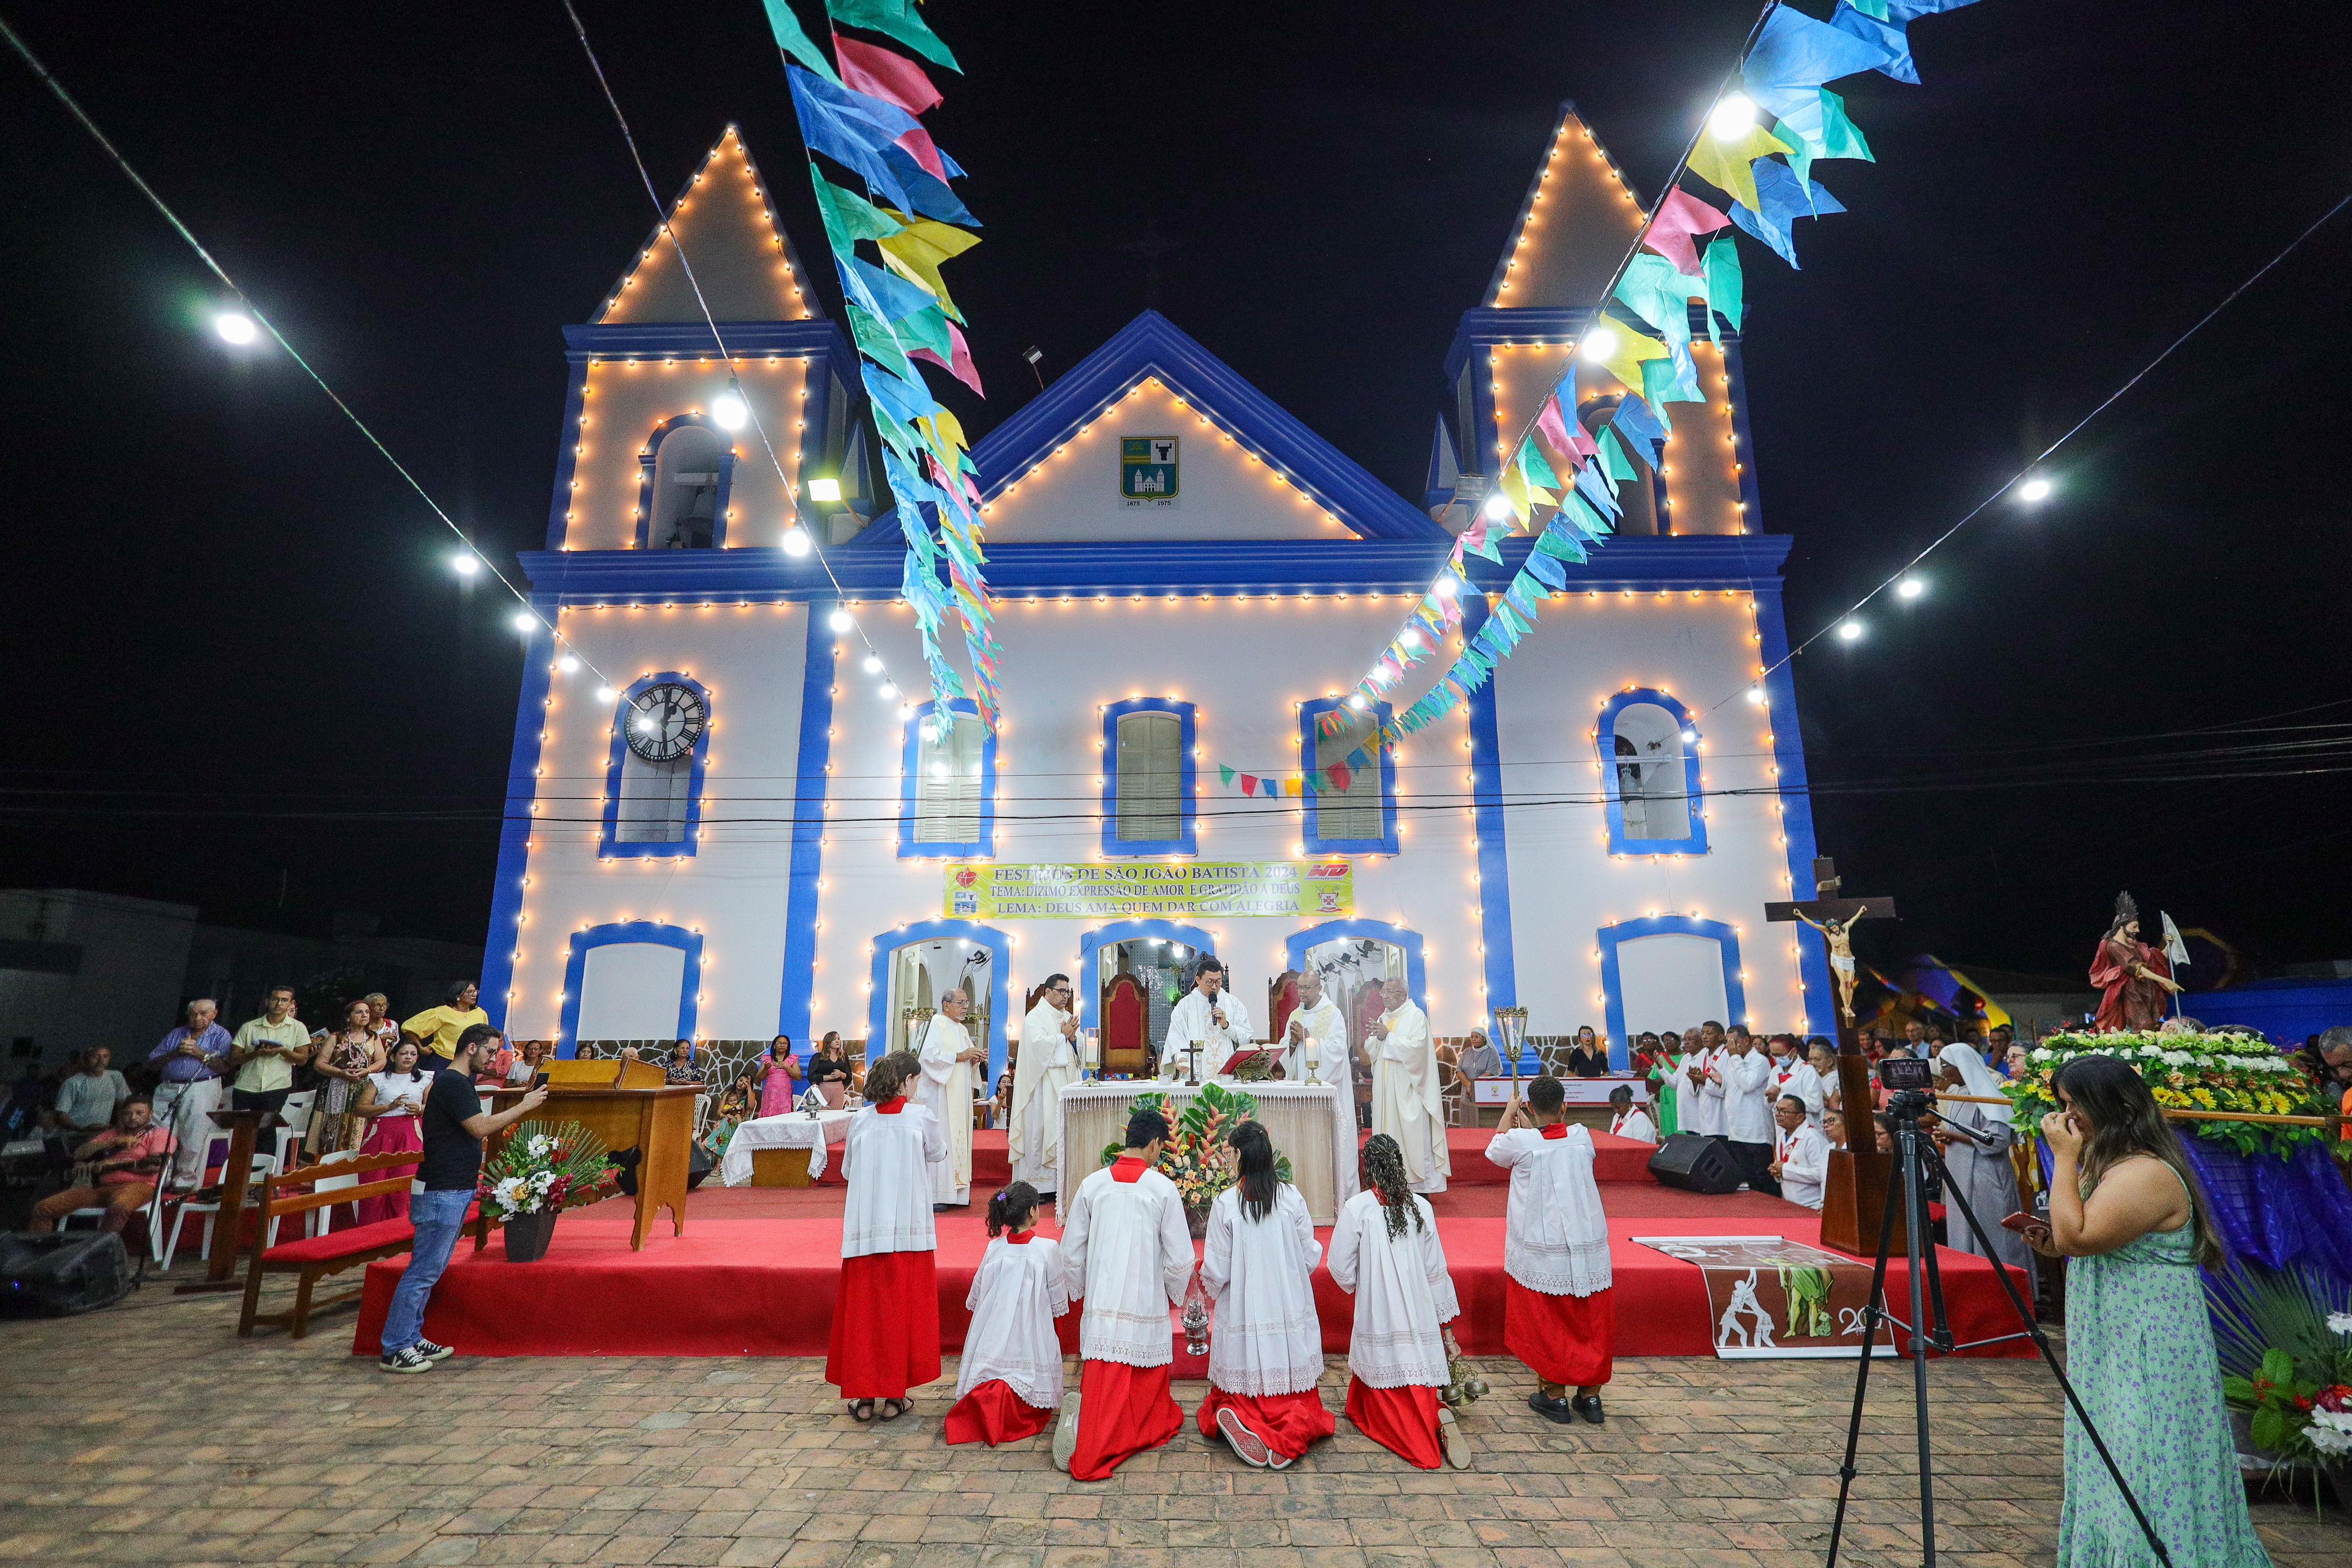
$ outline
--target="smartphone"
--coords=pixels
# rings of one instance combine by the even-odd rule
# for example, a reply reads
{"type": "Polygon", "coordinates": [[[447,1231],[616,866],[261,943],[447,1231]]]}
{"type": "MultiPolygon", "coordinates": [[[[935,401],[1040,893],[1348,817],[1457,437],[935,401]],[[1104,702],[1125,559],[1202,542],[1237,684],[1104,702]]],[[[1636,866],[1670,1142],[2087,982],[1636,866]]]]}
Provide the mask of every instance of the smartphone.
{"type": "Polygon", "coordinates": [[[536,1072],[530,1082],[530,1088],[533,1090],[546,1089],[550,1082],[550,1075],[545,1070],[536,1072]]]}
{"type": "Polygon", "coordinates": [[[2046,1228],[2048,1222],[2041,1218],[2025,1211],[2018,1211],[2006,1216],[2000,1223],[2003,1228],[2021,1234],[2032,1228],[2046,1228]]]}

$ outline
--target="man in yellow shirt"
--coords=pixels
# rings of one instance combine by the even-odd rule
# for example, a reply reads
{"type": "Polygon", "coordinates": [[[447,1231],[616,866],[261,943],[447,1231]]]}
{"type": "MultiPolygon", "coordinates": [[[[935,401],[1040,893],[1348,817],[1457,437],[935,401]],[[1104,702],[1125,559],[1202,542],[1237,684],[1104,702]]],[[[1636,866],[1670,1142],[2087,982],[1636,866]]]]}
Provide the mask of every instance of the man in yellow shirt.
{"type": "MultiPolygon", "coordinates": [[[[267,994],[265,1015],[243,1023],[234,1038],[228,1066],[234,1074],[235,1107],[239,1110],[258,1109],[267,1113],[279,1113],[292,1087],[294,1067],[309,1060],[310,1031],[295,1016],[295,995],[290,986],[275,986],[267,994]]],[[[264,1150],[276,1146],[265,1137],[264,1150]]]]}
{"type": "Polygon", "coordinates": [[[486,1012],[478,1006],[478,988],[474,981],[453,982],[443,1003],[407,1019],[400,1025],[403,1037],[415,1040],[425,1051],[447,1060],[452,1057],[456,1041],[468,1026],[488,1023],[486,1012]]]}

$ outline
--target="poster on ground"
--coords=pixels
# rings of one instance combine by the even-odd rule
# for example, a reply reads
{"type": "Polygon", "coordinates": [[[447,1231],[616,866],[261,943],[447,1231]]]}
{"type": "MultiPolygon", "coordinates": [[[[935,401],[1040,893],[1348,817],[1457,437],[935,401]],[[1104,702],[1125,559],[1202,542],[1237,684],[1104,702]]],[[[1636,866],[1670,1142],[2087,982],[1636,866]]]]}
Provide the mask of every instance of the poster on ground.
{"type": "Polygon", "coordinates": [[[945,913],[948,917],[985,921],[1014,919],[1095,919],[1118,916],[1339,918],[1354,915],[1352,865],[1344,856],[1312,860],[1040,863],[950,862],[945,870],[945,913]]]}
{"type": "MultiPolygon", "coordinates": [[[[1701,1268],[1707,1286],[1717,1355],[1727,1359],[1853,1357],[1860,1349],[1872,1272],[1870,1264],[1778,1235],[1633,1237],[1632,1240],[1701,1268]]],[[[1894,1355],[1892,1329],[1883,1316],[1871,1347],[1873,1355],[1894,1355]]]]}

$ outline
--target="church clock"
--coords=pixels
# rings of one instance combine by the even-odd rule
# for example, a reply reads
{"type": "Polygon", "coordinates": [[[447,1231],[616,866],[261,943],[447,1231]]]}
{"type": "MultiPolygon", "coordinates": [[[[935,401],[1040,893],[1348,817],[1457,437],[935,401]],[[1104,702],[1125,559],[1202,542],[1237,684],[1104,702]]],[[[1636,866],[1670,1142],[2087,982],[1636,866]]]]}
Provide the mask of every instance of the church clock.
{"type": "Polygon", "coordinates": [[[689,686],[667,682],[646,689],[628,704],[625,736],[630,749],[648,762],[668,764],[690,753],[704,733],[709,716],[703,698],[689,686]]]}

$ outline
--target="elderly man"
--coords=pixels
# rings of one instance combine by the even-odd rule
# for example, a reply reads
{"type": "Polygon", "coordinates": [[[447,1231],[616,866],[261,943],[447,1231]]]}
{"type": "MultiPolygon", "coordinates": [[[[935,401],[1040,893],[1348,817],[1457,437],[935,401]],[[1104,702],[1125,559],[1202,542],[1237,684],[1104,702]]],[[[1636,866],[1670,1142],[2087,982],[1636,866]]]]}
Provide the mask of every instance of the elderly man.
{"type": "Polygon", "coordinates": [[[197,998],[187,1003],[183,1025],[170,1031],[147,1060],[162,1071],[152,1105],[154,1122],[170,1130],[179,1143],[170,1179],[179,1186],[199,1186],[212,1127],[206,1118],[219,1106],[223,1075],[234,1046],[230,1036],[217,1022],[218,1004],[214,998],[197,998]]]}
{"type": "Polygon", "coordinates": [[[1213,956],[1203,956],[1196,969],[1195,987],[1171,1011],[1160,1058],[1161,1078],[1187,1076],[1192,1060],[1187,1048],[1200,1041],[1200,1075],[1203,1080],[1222,1073],[1230,1056],[1252,1045],[1248,1011],[1240,999],[1223,991],[1227,977],[1223,965],[1213,956]]]}
{"type": "Polygon", "coordinates": [[[1353,1074],[1346,1014],[1326,996],[1322,974],[1310,965],[1298,980],[1298,1004],[1285,1027],[1282,1068],[1286,1082],[1331,1085],[1336,1187],[1336,1202],[1343,1204],[1358,1191],[1353,1074]]]}
{"type": "Polygon", "coordinates": [[[1435,1053],[1426,1016],[1411,999],[1403,979],[1391,977],[1382,983],[1383,1011],[1370,1025],[1368,1049],[1373,1062],[1371,1131],[1395,1138],[1402,1152],[1410,1187],[1415,1192],[1426,1195],[1444,1192],[1451,1172],[1435,1053]]]}
{"type": "Polygon", "coordinates": [[[1049,975],[1038,1000],[1024,1019],[1019,1052],[1013,1064],[1008,1115],[1008,1149],[1013,1180],[1028,1183],[1043,1196],[1059,1191],[1058,1150],[1060,1092],[1078,1078],[1081,1067],[1076,1046],[1079,1025],[1072,1009],[1075,990],[1067,975],[1049,975]]]}
{"type": "Polygon", "coordinates": [[[918,1051],[923,1071],[911,1088],[912,1098],[937,1116],[949,1142],[949,1158],[929,1166],[934,1183],[934,1209],[967,1205],[970,1198],[973,1121],[977,1086],[989,1061],[986,1050],[974,1044],[964,1021],[970,1013],[969,997],[961,988],[949,990],[928,1026],[918,1051]]]}

